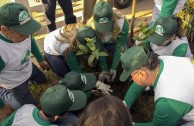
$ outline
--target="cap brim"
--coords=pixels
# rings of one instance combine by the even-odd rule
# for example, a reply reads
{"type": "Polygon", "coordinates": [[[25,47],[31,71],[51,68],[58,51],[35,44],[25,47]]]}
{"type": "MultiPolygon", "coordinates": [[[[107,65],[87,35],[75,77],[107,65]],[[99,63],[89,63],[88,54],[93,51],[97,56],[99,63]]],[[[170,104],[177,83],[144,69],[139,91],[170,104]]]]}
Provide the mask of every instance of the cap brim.
{"type": "Polygon", "coordinates": [[[94,88],[96,84],[97,80],[95,74],[93,73],[81,73],[86,76],[87,80],[87,82],[83,90],[84,91],[88,91],[94,88]]]}
{"type": "Polygon", "coordinates": [[[96,21],[94,21],[96,29],[96,31],[103,33],[105,33],[111,31],[113,23],[111,18],[111,20],[109,22],[105,23],[99,23],[96,21]]]}
{"type": "Polygon", "coordinates": [[[72,94],[73,92],[74,97],[74,101],[70,108],[69,107],[67,111],[72,111],[79,110],[85,107],[86,103],[87,103],[87,99],[86,94],[82,91],[75,90],[71,90],[72,94]]]}
{"type": "Polygon", "coordinates": [[[126,72],[128,71],[123,71],[120,76],[119,79],[122,83],[123,82],[127,80],[132,71],[126,72]]]}
{"type": "Polygon", "coordinates": [[[155,32],[153,33],[152,33],[148,39],[150,43],[152,43],[156,45],[161,46],[165,40],[166,40],[171,36],[163,36],[159,35],[155,32]]]}
{"type": "Polygon", "coordinates": [[[9,28],[21,34],[26,35],[31,35],[40,29],[41,27],[40,23],[39,23],[35,20],[31,18],[30,21],[29,21],[26,23],[22,25],[14,26],[12,26],[9,28]]]}

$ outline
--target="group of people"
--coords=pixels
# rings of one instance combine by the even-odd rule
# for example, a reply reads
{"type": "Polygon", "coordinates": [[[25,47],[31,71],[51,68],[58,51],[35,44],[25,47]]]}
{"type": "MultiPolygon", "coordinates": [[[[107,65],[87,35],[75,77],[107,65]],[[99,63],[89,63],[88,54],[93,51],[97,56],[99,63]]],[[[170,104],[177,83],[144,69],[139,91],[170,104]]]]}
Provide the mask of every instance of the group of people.
{"type": "MultiPolygon", "coordinates": [[[[115,12],[109,3],[102,1],[97,2],[94,6],[92,18],[88,24],[84,25],[80,23],[76,23],[68,24],[49,33],[44,40],[44,59],[40,51],[32,34],[40,29],[41,25],[30,16],[26,8],[22,4],[16,3],[9,3],[0,7],[0,24],[1,28],[0,35],[0,99],[1,97],[0,106],[7,103],[13,108],[17,110],[2,122],[1,126],[18,125],[66,125],[91,126],[95,125],[104,126],[108,125],[115,126],[175,126],[194,126],[194,99],[192,94],[194,80],[192,76],[194,73],[194,60],[189,46],[189,42],[183,32],[180,19],[174,15],[181,9],[186,1],[181,1],[173,0],[170,2],[166,0],[155,0],[155,4],[152,21],[150,27],[154,27],[154,31],[145,42],[146,47],[137,45],[127,48],[127,41],[129,29],[129,25],[127,19],[121,13],[115,12]],[[129,111],[134,102],[144,89],[149,86],[154,89],[154,95],[155,108],[152,121],[142,123],[132,122],[132,117],[129,111]],[[27,88],[29,83],[37,84],[46,82],[46,77],[38,67],[32,63],[30,56],[31,51],[44,71],[50,69],[62,78],[60,82],[54,86],[47,89],[42,95],[40,99],[40,109],[27,88]],[[100,74],[98,75],[84,71],[84,67],[82,63],[83,57],[77,55],[80,45],[84,45],[90,54],[95,50],[107,52],[106,53],[113,58],[110,67],[105,56],[98,56],[97,63],[101,69],[100,74]],[[132,80],[133,82],[129,88],[123,100],[111,95],[112,90],[110,86],[103,82],[111,81],[113,82],[118,75],[117,69],[120,63],[123,67],[123,71],[119,77],[120,81],[132,80]],[[97,96],[102,93],[106,94],[89,104],[81,114],[79,118],[76,115],[76,111],[84,108],[87,104],[88,99],[93,95],[97,96]]],[[[90,59],[89,55],[83,55],[90,59]]]]}

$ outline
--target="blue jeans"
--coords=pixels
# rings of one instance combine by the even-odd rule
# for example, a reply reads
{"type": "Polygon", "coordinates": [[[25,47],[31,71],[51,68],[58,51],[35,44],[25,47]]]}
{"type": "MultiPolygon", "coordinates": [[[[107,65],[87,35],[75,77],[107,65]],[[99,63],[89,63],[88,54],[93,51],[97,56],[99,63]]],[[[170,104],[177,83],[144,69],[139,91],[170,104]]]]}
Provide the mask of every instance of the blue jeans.
{"type": "Polygon", "coordinates": [[[72,112],[68,112],[66,116],[65,116],[53,123],[54,124],[58,125],[59,126],[70,126],[68,125],[72,126],[76,125],[77,119],[78,119],[76,115],[75,116],[72,112]]]}
{"type": "Polygon", "coordinates": [[[47,59],[50,66],[54,73],[55,72],[58,76],[63,77],[64,77],[65,74],[69,72],[70,72],[70,70],[64,59],[62,55],[58,56],[54,55],[51,55],[45,52],[45,56],[47,59]]]}
{"type": "Polygon", "coordinates": [[[30,78],[25,81],[25,82],[16,87],[12,89],[7,90],[3,88],[4,89],[0,89],[0,96],[3,101],[7,104],[8,104],[15,109],[16,109],[25,104],[32,104],[37,105],[34,99],[28,89],[28,82],[31,81],[38,84],[39,83],[44,83],[46,81],[46,77],[45,76],[38,68],[38,67],[33,64],[32,65],[32,73],[30,78]]]}
{"type": "MultiPolygon", "coordinates": [[[[10,105],[12,108],[16,110],[17,109],[21,107],[21,106],[17,100],[15,98],[12,93],[8,92],[6,89],[2,88],[0,88],[0,97],[2,101],[6,104],[10,105]]],[[[3,105],[2,106],[3,108],[3,105]]]]}

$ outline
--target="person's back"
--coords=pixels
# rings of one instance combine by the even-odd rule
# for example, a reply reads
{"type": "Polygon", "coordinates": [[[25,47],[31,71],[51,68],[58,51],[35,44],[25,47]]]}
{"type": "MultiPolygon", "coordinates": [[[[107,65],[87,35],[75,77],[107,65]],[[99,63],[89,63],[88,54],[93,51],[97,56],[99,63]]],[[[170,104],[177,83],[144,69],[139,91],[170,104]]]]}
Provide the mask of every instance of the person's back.
{"type": "Polygon", "coordinates": [[[84,111],[78,120],[78,122],[77,126],[132,126],[131,116],[128,109],[126,107],[122,101],[118,98],[114,96],[108,95],[109,96],[104,96],[96,100],[89,104],[89,105],[84,111]]]}
{"type": "Polygon", "coordinates": [[[76,29],[83,25],[80,23],[75,23],[73,24],[69,24],[55,30],[46,35],[45,39],[44,40],[44,46],[45,56],[48,61],[50,65],[52,70],[58,75],[61,77],[62,77],[71,70],[75,70],[76,71],[81,72],[81,65],[80,65],[78,57],[75,54],[75,49],[77,49],[78,41],[77,43],[76,36],[76,29]]]}

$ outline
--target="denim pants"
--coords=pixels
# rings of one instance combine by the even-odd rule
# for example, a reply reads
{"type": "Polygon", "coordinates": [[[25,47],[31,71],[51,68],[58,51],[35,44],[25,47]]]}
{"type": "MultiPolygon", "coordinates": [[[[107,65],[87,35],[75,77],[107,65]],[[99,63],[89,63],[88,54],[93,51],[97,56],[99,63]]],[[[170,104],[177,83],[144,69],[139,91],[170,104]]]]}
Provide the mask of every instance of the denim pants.
{"type": "Polygon", "coordinates": [[[10,107],[16,110],[17,109],[21,107],[21,105],[19,103],[15,98],[12,93],[8,92],[6,89],[2,88],[0,88],[0,97],[2,101],[6,104],[10,105],[10,107]]]}
{"type": "Polygon", "coordinates": [[[51,55],[45,52],[45,57],[48,59],[46,59],[48,62],[50,66],[54,73],[55,72],[58,76],[63,77],[64,77],[65,74],[69,72],[70,72],[70,70],[64,59],[62,55],[61,56],[51,55]]]}
{"type": "Polygon", "coordinates": [[[28,82],[31,81],[38,84],[39,83],[44,83],[46,81],[46,77],[45,76],[38,68],[38,67],[33,64],[32,65],[32,73],[30,78],[28,79],[23,83],[16,87],[12,89],[7,90],[3,88],[0,89],[0,97],[5,103],[10,105],[12,108],[17,109],[23,105],[26,104],[32,104],[37,105],[34,99],[28,89],[28,82]]]}
{"type": "MultiPolygon", "coordinates": [[[[49,30],[49,32],[54,31],[56,28],[55,18],[56,4],[56,0],[42,0],[43,6],[45,10],[45,13],[47,18],[50,22],[50,24],[47,24],[47,26],[49,30]]],[[[71,0],[58,0],[58,2],[61,8],[62,9],[65,16],[65,23],[68,24],[76,23],[76,17],[73,13],[73,9],[71,0]]]]}
{"type": "Polygon", "coordinates": [[[78,119],[76,115],[75,116],[72,112],[68,112],[66,116],[65,116],[53,123],[54,124],[56,124],[58,126],[72,126],[76,125],[77,121],[77,119],[78,119]]]}

